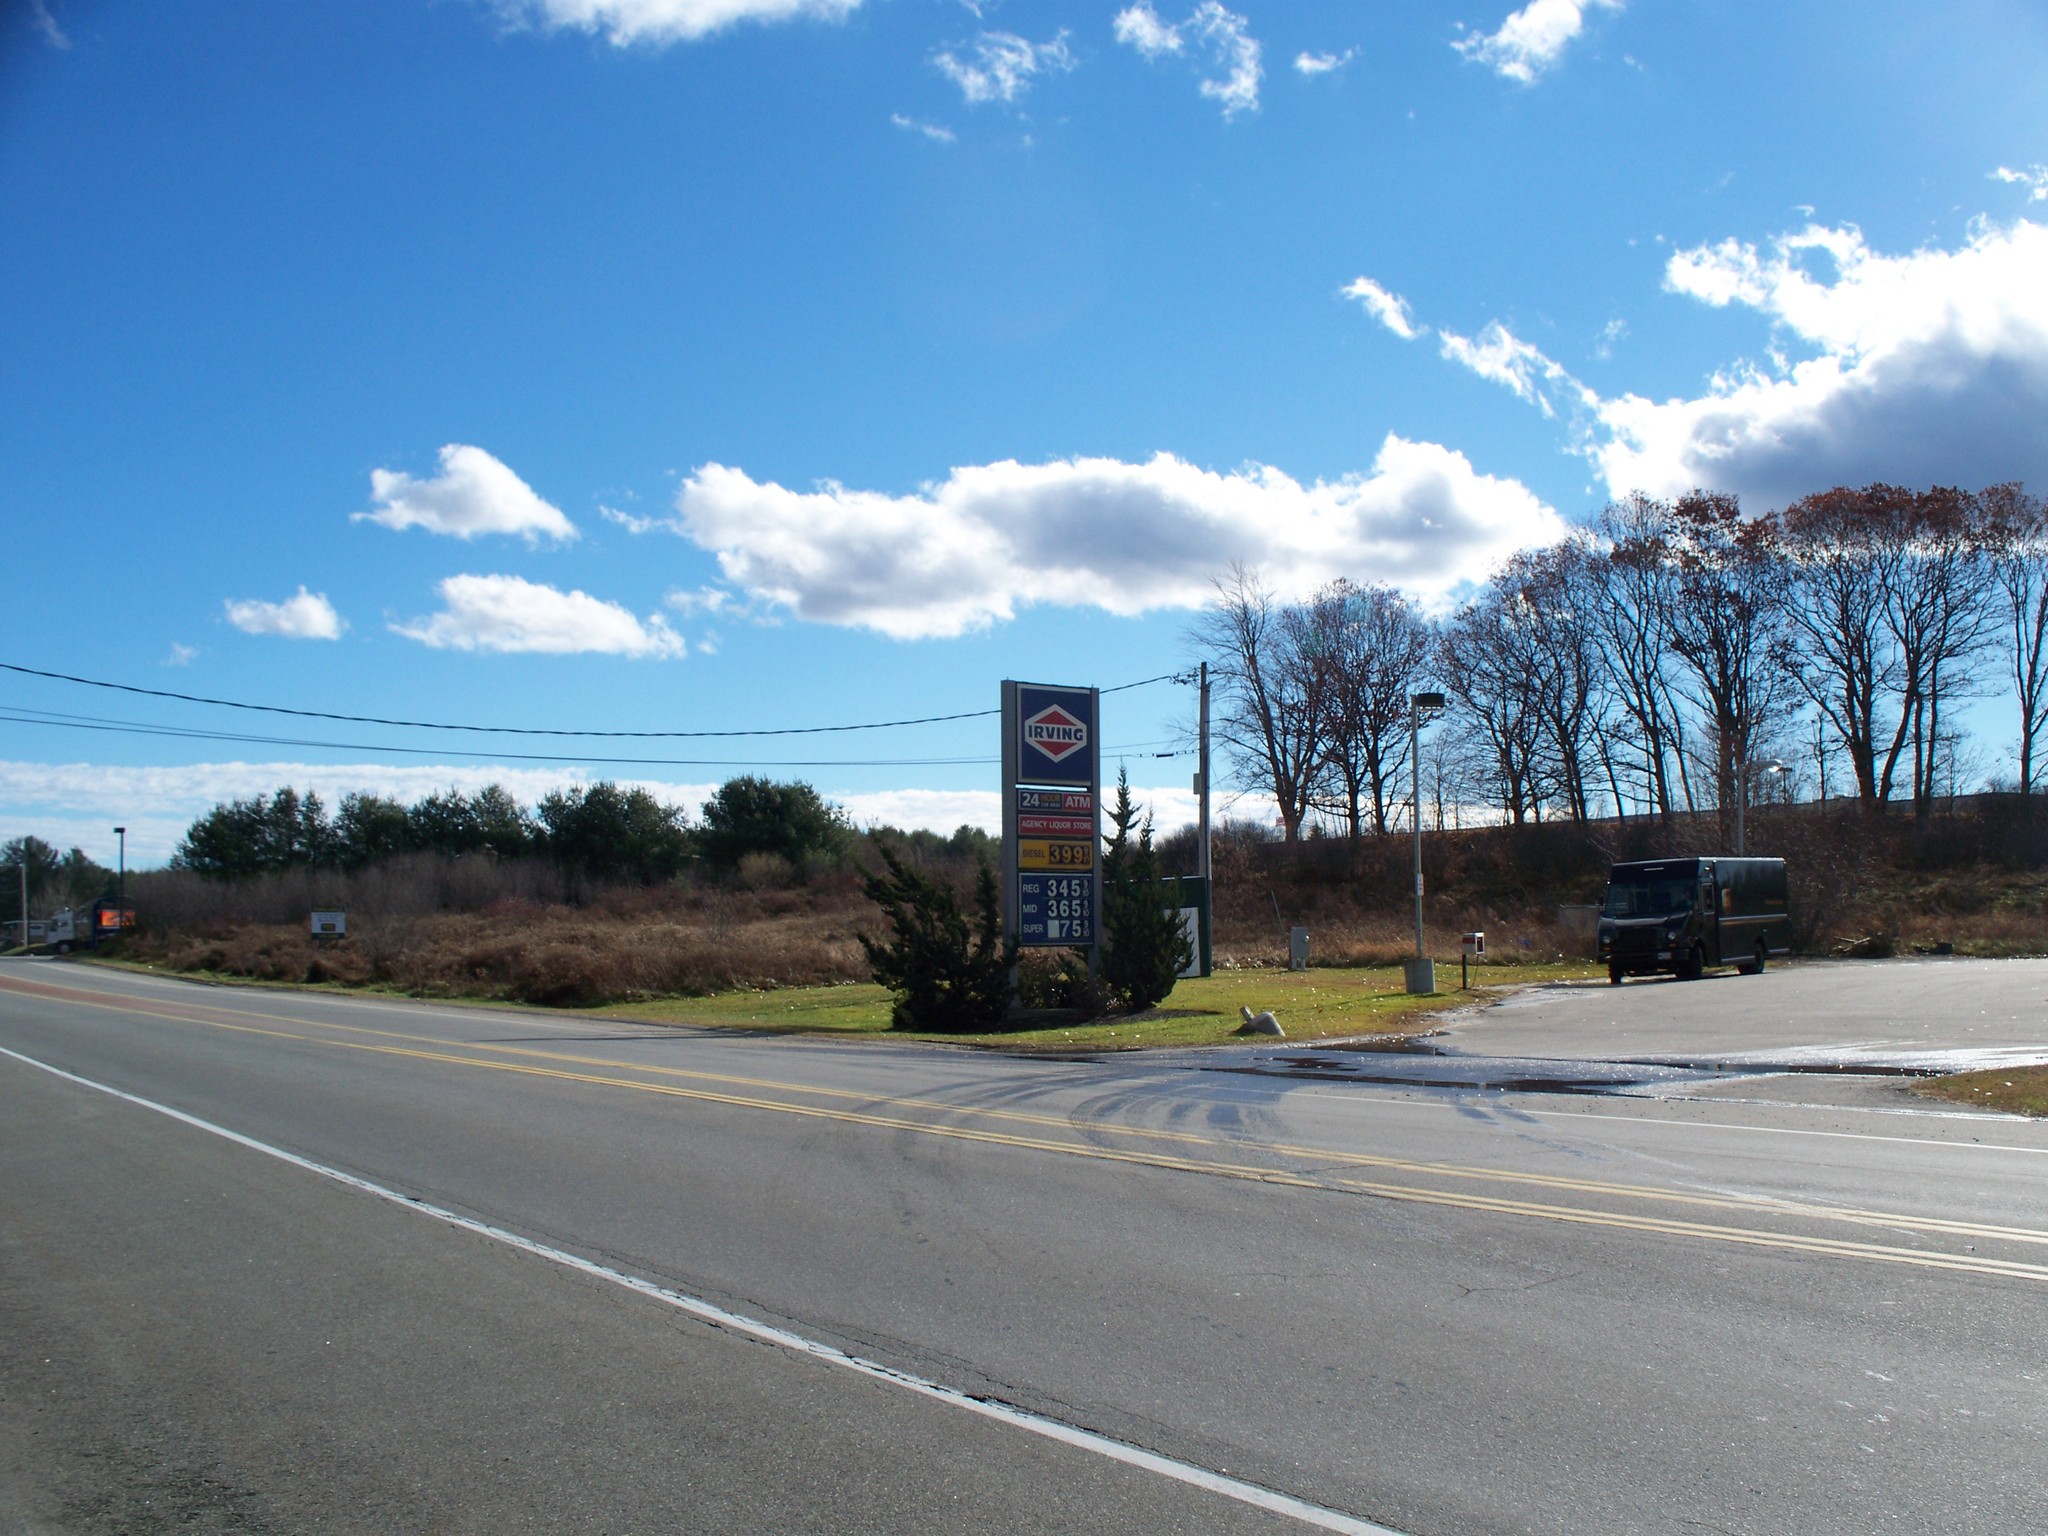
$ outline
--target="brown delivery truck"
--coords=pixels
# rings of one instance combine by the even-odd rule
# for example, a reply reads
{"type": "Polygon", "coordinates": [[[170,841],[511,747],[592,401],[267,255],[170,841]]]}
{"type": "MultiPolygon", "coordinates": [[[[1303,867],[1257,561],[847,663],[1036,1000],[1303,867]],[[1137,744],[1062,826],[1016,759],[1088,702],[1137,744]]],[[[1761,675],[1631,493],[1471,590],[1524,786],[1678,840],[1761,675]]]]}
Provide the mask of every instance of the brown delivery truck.
{"type": "Polygon", "coordinates": [[[1791,932],[1785,861],[1774,858],[1699,857],[1617,863],[1611,867],[1598,928],[1598,955],[1607,964],[1610,982],[1618,984],[1628,975],[1668,973],[1681,979],[1695,979],[1709,966],[1733,966],[1746,974],[1761,974],[1770,958],[1790,952],[1791,932]]]}

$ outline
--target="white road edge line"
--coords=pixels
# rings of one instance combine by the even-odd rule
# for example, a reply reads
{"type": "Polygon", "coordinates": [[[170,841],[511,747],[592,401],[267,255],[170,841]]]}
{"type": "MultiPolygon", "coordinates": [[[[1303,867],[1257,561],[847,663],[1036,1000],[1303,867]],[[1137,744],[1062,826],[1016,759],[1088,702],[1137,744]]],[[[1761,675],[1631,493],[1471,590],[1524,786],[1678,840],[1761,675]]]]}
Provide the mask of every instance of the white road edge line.
{"type": "Polygon", "coordinates": [[[164,1104],[76,1074],[2,1046],[1,1055],[64,1080],[160,1114],[191,1127],[436,1220],[651,1298],[712,1324],[1080,1450],[1153,1473],[1313,1527],[1352,1536],[1405,1536],[1393,1529],[1157,1453],[1002,1402],[983,1398],[870,1360],[496,1226],[482,1222],[286,1150],[164,1104]]]}

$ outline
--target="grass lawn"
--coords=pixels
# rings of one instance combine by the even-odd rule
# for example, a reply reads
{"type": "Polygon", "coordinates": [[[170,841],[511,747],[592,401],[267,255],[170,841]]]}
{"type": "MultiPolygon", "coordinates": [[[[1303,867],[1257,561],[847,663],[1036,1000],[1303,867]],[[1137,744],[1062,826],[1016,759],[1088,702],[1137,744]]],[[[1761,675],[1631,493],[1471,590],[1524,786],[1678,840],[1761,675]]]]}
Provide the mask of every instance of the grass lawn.
{"type": "Polygon", "coordinates": [[[1952,1075],[1915,1084],[1915,1092],[1973,1106],[2048,1118],[2048,1066],[2027,1067],[1992,1069],[1952,1075]]]}
{"type": "Polygon", "coordinates": [[[1439,965],[1438,979],[1450,989],[1423,998],[1406,995],[1400,968],[1235,971],[1181,982],[1161,1008],[1150,1014],[968,1036],[897,1035],[889,1029],[890,993],[872,984],[733,993],[698,999],[665,999],[603,1007],[595,1012],[634,1020],[834,1035],[888,1035],[892,1038],[930,1039],[1005,1049],[1071,1051],[1213,1044],[1228,1040],[1241,1025],[1240,1007],[1274,1012],[1290,1040],[1414,1031],[1431,1012],[1482,999],[1491,988],[1605,975],[1587,962],[1475,967],[1472,992],[1456,991],[1456,967],[1439,965]]]}
{"type": "MultiPolygon", "coordinates": [[[[1604,971],[1588,961],[1474,966],[1471,991],[1458,991],[1456,963],[1438,963],[1438,981],[1446,990],[1425,997],[1408,996],[1400,967],[1328,967],[1299,972],[1270,969],[1237,970],[1180,982],[1161,1008],[1149,1014],[972,1035],[899,1034],[890,1029],[891,993],[872,983],[736,991],[701,997],[675,997],[557,1009],[486,997],[431,997],[444,1004],[821,1036],[934,1040],[1008,1050],[1063,1052],[1218,1044],[1231,1039],[1242,1023],[1240,1008],[1274,1012],[1290,1041],[1420,1031],[1430,1013],[1479,1001],[1509,986],[1604,977],[1604,971]]],[[[90,956],[87,963],[229,985],[414,997],[395,988],[266,980],[204,972],[179,973],[111,956],[90,956]]]]}

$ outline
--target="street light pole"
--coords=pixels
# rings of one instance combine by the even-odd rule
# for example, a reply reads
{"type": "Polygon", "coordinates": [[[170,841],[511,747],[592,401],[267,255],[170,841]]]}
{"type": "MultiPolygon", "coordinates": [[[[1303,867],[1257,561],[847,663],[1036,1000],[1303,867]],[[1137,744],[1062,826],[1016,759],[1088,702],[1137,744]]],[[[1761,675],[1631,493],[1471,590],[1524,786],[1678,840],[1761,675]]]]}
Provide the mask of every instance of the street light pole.
{"type": "Polygon", "coordinates": [[[1426,959],[1424,934],[1421,805],[1419,786],[1419,729],[1423,713],[1439,711],[1445,707],[1445,696],[1440,693],[1420,693],[1411,696],[1411,811],[1413,823],[1414,868],[1415,956],[1408,969],[1407,989],[1410,994],[1429,994],[1435,991],[1433,965],[1426,959]]]}

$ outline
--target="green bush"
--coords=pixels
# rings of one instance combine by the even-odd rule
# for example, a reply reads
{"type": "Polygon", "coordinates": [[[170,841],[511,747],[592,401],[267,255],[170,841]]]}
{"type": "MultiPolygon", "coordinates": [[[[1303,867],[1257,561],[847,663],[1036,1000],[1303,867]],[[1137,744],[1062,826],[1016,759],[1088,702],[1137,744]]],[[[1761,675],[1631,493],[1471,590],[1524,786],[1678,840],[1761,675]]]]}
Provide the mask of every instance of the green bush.
{"type": "Polygon", "coordinates": [[[895,1028],[940,1033],[963,1033],[997,1028],[1002,1023],[1009,996],[1009,975],[1019,949],[1003,935],[997,881],[987,860],[977,860],[975,917],[971,924],[952,888],[909,867],[892,847],[878,840],[875,846],[886,867],[884,873],[862,872],[866,894],[882,911],[892,935],[882,940],[856,934],[876,981],[897,994],[891,1017],[895,1028]]]}
{"type": "Polygon", "coordinates": [[[1152,1008],[1165,999],[1192,958],[1177,906],[1169,898],[1162,879],[1149,815],[1132,831],[1138,815],[1130,797],[1126,773],[1120,770],[1115,803],[1109,814],[1113,829],[1105,850],[1102,871],[1102,940],[1101,980],[1106,990],[1126,1011],[1137,1012],[1152,1008]]]}

